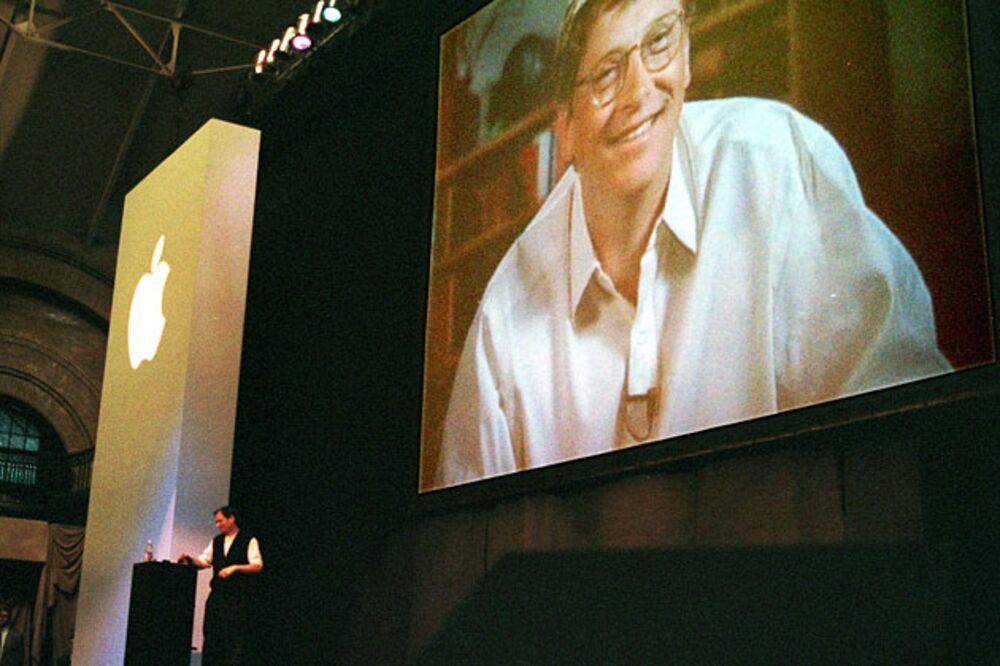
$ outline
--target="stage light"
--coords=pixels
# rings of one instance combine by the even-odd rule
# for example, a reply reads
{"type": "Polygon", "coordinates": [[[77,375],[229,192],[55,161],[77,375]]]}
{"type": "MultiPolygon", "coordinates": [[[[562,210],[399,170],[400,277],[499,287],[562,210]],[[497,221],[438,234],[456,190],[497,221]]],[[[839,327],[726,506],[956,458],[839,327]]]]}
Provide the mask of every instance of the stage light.
{"type": "Polygon", "coordinates": [[[274,39],[268,48],[260,50],[258,54],[250,74],[250,80],[258,83],[273,77],[277,71],[277,64],[275,61],[282,39],[274,39]]]}
{"type": "Polygon", "coordinates": [[[300,52],[308,50],[313,44],[313,40],[307,32],[310,24],[310,13],[305,13],[300,15],[297,24],[296,32],[291,41],[291,47],[295,50],[300,52]]]}
{"type": "Polygon", "coordinates": [[[276,69],[275,60],[275,56],[282,40],[274,39],[268,48],[259,51],[251,74],[251,79],[257,81],[261,81],[274,74],[276,69]]]}
{"type": "Polygon", "coordinates": [[[297,33],[296,28],[292,26],[288,26],[279,42],[274,54],[277,59],[288,60],[292,55],[291,42],[297,33]]]}
{"type": "Polygon", "coordinates": [[[323,4],[325,5],[321,13],[323,20],[330,24],[334,24],[338,23],[342,20],[343,16],[342,12],[337,8],[336,4],[337,0],[329,0],[323,4]]]}
{"type": "Polygon", "coordinates": [[[268,50],[265,62],[270,65],[273,65],[277,54],[278,49],[280,48],[281,40],[280,38],[275,38],[277,39],[272,40],[271,44],[268,50]]]}
{"type": "Polygon", "coordinates": [[[312,37],[317,38],[328,32],[337,25],[343,21],[344,15],[336,5],[337,0],[317,0],[313,6],[307,29],[307,33],[312,37]]]}
{"type": "Polygon", "coordinates": [[[256,82],[267,80],[281,81],[285,79],[315,51],[320,49],[350,23],[352,27],[357,18],[354,9],[356,3],[345,0],[310,0],[311,6],[307,12],[300,14],[293,24],[285,28],[280,37],[273,40],[268,48],[258,52],[256,59],[251,68],[249,78],[256,82]]]}
{"type": "Polygon", "coordinates": [[[261,49],[259,52],[251,74],[252,79],[260,81],[265,78],[267,71],[267,61],[268,49],[261,49]]]}
{"type": "Polygon", "coordinates": [[[307,33],[311,36],[318,37],[327,32],[330,26],[323,18],[323,13],[327,5],[326,0],[318,0],[314,5],[311,14],[309,24],[307,28],[307,33]]]}

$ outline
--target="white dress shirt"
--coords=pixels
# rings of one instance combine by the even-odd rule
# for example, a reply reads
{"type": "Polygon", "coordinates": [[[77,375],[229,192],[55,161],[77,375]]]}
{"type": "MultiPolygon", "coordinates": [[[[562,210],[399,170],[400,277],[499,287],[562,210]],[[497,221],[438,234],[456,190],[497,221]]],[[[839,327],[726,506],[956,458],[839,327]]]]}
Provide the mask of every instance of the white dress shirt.
{"type": "Polygon", "coordinates": [[[947,372],[952,368],[938,350],[929,294],[914,261],[885,225],[867,208],[846,154],[824,128],[782,103],[746,98],[685,103],[675,142],[671,175],[664,206],[643,255],[635,307],[619,294],[597,260],[586,225],[578,176],[570,168],[491,277],[467,337],[452,390],[435,477],[423,489],[449,486],[578,458],[947,372]]]}

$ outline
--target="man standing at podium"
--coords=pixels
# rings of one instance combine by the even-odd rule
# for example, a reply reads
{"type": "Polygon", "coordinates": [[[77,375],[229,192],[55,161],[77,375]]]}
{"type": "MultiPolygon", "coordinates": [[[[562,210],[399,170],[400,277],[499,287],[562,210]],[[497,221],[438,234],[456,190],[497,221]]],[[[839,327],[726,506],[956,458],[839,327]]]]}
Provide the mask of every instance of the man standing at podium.
{"type": "Polygon", "coordinates": [[[253,578],[264,568],[258,540],[238,527],[236,510],[224,505],[215,511],[215,525],[220,532],[197,558],[181,552],[177,562],[190,564],[200,569],[211,567],[213,571],[210,594],[205,605],[203,666],[247,664],[251,657],[249,642],[252,630],[254,605],[252,600],[254,583],[253,578]]]}

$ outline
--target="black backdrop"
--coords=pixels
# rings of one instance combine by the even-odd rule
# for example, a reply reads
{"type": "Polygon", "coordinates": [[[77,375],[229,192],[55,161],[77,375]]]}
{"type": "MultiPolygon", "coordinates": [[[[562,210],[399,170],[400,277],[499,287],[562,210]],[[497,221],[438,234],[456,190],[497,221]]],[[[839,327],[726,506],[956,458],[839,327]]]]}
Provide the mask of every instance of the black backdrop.
{"type": "Polygon", "coordinates": [[[343,659],[371,577],[377,574],[382,535],[406,516],[416,486],[425,294],[434,137],[436,70],[432,20],[410,7],[385,10],[348,39],[331,45],[267,105],[239,120],[261,127],[263,140],[249,283],[231,499],[243,508],[247,523],[259,532],[267,563],[269,644],[274,661],[332,663],[343,659]]]}
{"type": "MultiPolygon", "coordinates": [[[[483,3],[479,0],[453,0],[435,3],[383,2],[365,28],[313,58],[303,72],[267,103],[241,109],[234,119],[261,128],[263,132],[238,411],[231,500],[244,510],[244,524],[260,534],[267,563],[267,600],[262,609],[268,654],[274,662],[332,663],[373,654],[360,619],[381,613],[369,592],[383,572],[386,535],[413,525],[419,451],[423,343],[434,158],[438,33],[483,3]]],[[[1000,30],[999,10],[992,0],[969,0],[985,204],[994,266],[1000,207],[1000,145],[995,126],[1000,97],[993,83],[999,74],[995,36],[1000,30]]],[[[406,616],[399,608],[384,611],[406,616]]]]}

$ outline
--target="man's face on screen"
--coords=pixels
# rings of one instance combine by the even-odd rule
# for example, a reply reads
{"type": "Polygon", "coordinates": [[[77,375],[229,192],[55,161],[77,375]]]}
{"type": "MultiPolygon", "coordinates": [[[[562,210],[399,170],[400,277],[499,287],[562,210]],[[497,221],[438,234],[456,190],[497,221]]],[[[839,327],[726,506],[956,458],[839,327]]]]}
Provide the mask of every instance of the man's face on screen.
{"type": "Polygon", "coordinates": [[[680,0],[637,0],[616,6],[597,17],[587,36],[576,75],[577,83],[569,99],[567,122],[575,167],[585,186],[600,194],[619,196],[639,195],[651,188],[664,188],[669,174],[672,145],[690,77],[688,39],[680,0]]]}

